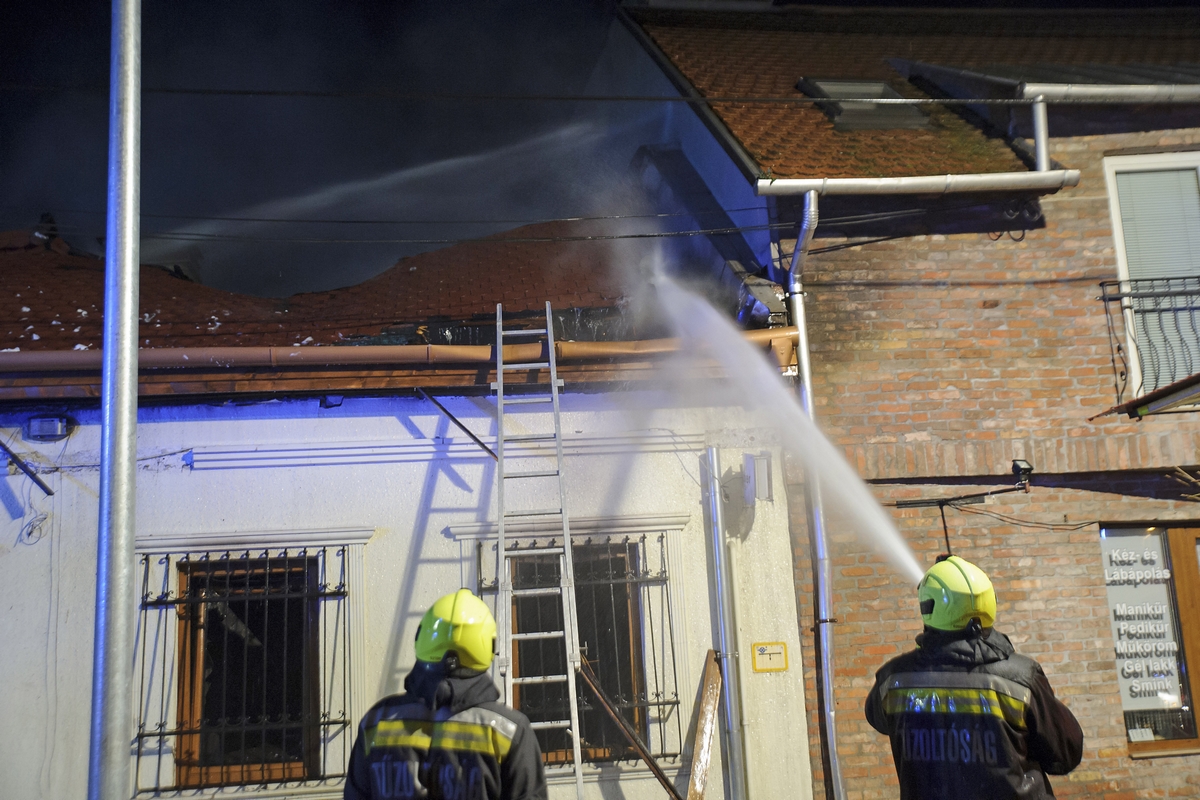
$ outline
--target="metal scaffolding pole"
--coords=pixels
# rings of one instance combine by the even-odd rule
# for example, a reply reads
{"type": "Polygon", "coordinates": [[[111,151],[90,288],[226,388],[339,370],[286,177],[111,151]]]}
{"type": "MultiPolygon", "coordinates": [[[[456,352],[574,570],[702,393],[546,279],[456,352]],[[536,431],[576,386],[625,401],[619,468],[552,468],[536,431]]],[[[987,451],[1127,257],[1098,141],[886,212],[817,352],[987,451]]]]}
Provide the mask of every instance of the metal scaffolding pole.
{"type": "Polygon", "coordinates": [[[135,486],[136,447],[140,170],[140,76],[141,0],[114,0],[112,9],[109,158],[107,206],[102,386],[101,458],[91,732],[88,785],[88,800],[127,800],[131,796],[132,678],[136,606],[134,582],[135,486]]]}

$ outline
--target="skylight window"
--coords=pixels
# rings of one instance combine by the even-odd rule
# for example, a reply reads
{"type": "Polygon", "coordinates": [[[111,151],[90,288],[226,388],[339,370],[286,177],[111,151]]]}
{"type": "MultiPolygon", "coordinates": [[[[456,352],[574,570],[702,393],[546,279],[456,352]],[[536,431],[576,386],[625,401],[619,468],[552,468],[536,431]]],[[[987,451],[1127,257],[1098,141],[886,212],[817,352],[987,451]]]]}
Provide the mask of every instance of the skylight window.
{"type": "Polygon", "coordinates": [[[795,84],[797,89],[814,98],[839,98],[817,104],[833,121],[836,130],[907,129],[924,128],[928,126],[928,117],[917,107],[912,105],[871,102],[880,99],[901,99],[902,95],[882,81],[803,78],[795,84]]]}

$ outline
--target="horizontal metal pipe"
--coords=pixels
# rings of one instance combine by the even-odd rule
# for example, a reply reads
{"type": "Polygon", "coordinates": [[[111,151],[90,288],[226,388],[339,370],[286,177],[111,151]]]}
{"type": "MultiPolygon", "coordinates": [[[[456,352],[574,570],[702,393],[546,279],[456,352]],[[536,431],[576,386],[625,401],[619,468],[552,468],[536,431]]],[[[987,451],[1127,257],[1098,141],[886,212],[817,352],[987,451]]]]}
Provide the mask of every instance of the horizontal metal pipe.
{"type": "Polygon", "coordinates": [[[1048,83],[1022,83],[1019,88],[1019,95],[1025,99],[1041,97],[1047,102],[1102,103],[1200,103],[1200,84],[1070,84],[1048,83]]]}
{"type": "MultiPolygon", "coordinates": [[[[227,347],[197,348],[152,348],[139,350],[139,369],[187,369],[279,367],[286,366],[335,367],[339,366],[417,364],[437,365],[494,363],[494,348],[489,345],[399,345],[391,346],[227,347]]],[[[0,373],[71,371],[97,371],[102,367],[102,350],[0,352],[0,373]]],[[[557,360],[616,359],[664,355],[677,351],[680,345],[676,338],[618,342],[555,342],[557,360]]],[[[796,339],[796,327],[782,327],[743,332],[749,343],[766,348],[776,341],[796,339]]],[[[542,344],[504,345],[505,361],[534,361],[541,356],[542,344]]]]}
{"type": "Polygon", "coordinates": [[[758,195],[800,195],[814,190],[821,195],[943,194],[996,191],[1054,191],[1079,184],[1080,170],[1051,170],[1047,171],[970,174],[955,174],[890,178],[822,178],[758,180],[754,189],[758,195]]]}

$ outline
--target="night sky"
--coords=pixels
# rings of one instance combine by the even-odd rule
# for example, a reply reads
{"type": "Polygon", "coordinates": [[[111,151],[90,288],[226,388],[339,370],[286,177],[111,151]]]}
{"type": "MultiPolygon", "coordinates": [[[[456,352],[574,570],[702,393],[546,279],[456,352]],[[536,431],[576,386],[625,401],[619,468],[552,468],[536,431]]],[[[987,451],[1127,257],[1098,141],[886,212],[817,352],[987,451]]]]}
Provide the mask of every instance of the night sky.
{"type": "MultiPolygon", "coordinates": [[[[398,257],[439,247],[444,243],[361,240],[459,239],[511,229],[525,220],[629,211],[627,167],[637,145],[651,139],[667,107],[639,104],[363,97],[371,93],[580,95],[638,93],[640,86],[614,85],[603,66],[604,46],[614,27],[612,3],[598,0],[427,0],[404,2],[171,0],[143,4],[142,261],[182,265],[207,285],[270,297],[356,284],[394,264],[398,257]],[[265,90],[282,94],[238,96],[213,91],[265,90]],[[335,96],[302,98],[287,92],[321,92],[335,96]],[[293,222],[215,220],[216,216],[293,222]],[[405,221],[409,224],[364,224],[376,220],[405,221]]],[[[8,0],[0,14],[0,231],[33,227],[42,212],[52,212],[64,238],[81,251],[103,253],[110,6],[102,2],[8,0]]],[[[999,0],[993,5],[1045,7],[1046,2],[999,0]]],[[[1132,5],[1114,0],[1090,0],[1088,6],[1132,5]]]]}
{"type": "MultiPolygon", "coordinates": [[[[596,107],[574,103],[402,100],[374,97],[235,96],[146,92],[143,101],[143,234],[166,234],[174,239],[144,238],[142,261],[185,264],[206,284],[270,297],[355,284],[390,266],[402,255],[443,246],[437,243],[353,244],[341,240],[470,237],[512,228],[522,220],[592,213],[614,202],[609,186],[621,180],[639,136],[630,132],[655,109],[596,107]],[[164,218],[156,215],[307,220],[354,220],[356,224],[239,222],[164,218]],[[359,220],[435,220],[436,224],[364,225],[359,220]],[[504,220],[493,225],[440,221],[504,220]]],[[[143,25],[143,89],[260,90],[370,93],[375,91],[428,94],[577,94],[596,91],[596,68],[612,22],[611,8],[591,0],[385,3],[299,2],[214,3],[186,0],[145,3],[143,25]]],[[[106,173],[109,12],[108,4],[52,2],[9,6],[8,47],[0,49],[3,91],[0,114],[0,229],[32,228],[43,211],[52,211],[64,237],[79,249],[102,254],[106,173]]]]}

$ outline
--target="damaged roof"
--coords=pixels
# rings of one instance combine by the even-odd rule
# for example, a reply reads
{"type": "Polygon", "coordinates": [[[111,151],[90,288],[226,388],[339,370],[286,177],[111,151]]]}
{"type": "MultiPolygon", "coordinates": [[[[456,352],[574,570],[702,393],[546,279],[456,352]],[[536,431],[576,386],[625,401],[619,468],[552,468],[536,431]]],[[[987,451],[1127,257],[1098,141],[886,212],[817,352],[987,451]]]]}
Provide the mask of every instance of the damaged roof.
{"type": "MultiPolygon", "coordinates": [[[[1005,11],[807,8],[758,13],[628,9],[629,14],[703,97],[805,97],[795,85],[803,79],[882,81],[904,97],[927,97],[888,62],[889,58],[969,68],[990,65],[1118,65],[1167,66],[1195,61],[1200,48],[1200,11],[1179,8],[1160,11],[1005,11]]],[[[710,102],[710,106],[760,169],[762,178],[855,178],[1022,171],[1030,168],[997,130],[984,130],[975,120],[942,106],[922,106],[930,117],[927,128],[837,130],[828,113],[813,104],[710,102]]]]}
{"type": "MultiPolygon", "coordinates": [[[[323,345],[348,344],[379,336],[397,325],[419,325],[434,319],[460,321],[494,316],[496,302],[503,302],[506,313],[537,312],[549,301],[557,308],[604,308],[614,306],[623,294],[611,262],[611,248],[588,242],[554,240],[579,232],[562,223],[539,223],[480,240],[401,259],[395,266],[368,281],[346,288],[273,299],[237,294],[197,284],[161,268],[145,265],[141,269],[139,345],[144,348],[323,345]]],[[[67,350],[100,348],[103,331],[104,268],[102,259],[71,253],[61,240],[36,239],[27,230],[0,234],[0,350],[67,350]]]]}

